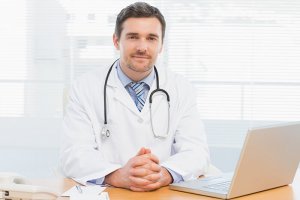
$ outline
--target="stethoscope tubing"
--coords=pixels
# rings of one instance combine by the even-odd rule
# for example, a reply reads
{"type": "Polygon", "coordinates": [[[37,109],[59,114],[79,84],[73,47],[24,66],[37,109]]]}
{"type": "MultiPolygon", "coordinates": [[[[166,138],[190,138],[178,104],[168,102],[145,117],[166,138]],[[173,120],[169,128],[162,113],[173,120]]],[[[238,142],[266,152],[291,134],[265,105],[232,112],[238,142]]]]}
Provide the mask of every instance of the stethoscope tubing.
{"type": "MultiPolygon", "coordinates": [[[[152,117],[151,106],[153,99],[153,95],[157,92],[163,92],[166,96],[168,104],[169,109],[168,118],[168,124],[167,135],[169,130],[170,116],[170,97],[167,91],[164,90],[160,88],[159,83],[159,79],[158,72],[155,65],[154,64],[154,69],[156,77],[156,89],[152,91],[149,97],[150,111],[151,124],[153,133],[155,137],[160,138],[165,138],[161,136],[155,134],[155,132],[153,128],[152,117]]],[[[110,67],[108,71],[105,79],[104,88],[104,111],[104,127],[103,127],[101,135],[104,136],[106,136],[108,138],[110,135],[110,133],[107,127],[107,92],[106,87],[107,89],[107,83],[111,72],[115,63],[120,59],[116,59],[110,67]]]]}
{"type": "Polygon", "coordinates": [[[108,125],[107,124],[107,100],[106,95],[107,97],[107,91],[106,91],[108,79],[111,72],[113,68],[113,67],[115,64],[119,59],[118,59],[114,61],[112,65],[111,65],[107,74],[106,77],[104,85],[104,126],[108,125]]]}

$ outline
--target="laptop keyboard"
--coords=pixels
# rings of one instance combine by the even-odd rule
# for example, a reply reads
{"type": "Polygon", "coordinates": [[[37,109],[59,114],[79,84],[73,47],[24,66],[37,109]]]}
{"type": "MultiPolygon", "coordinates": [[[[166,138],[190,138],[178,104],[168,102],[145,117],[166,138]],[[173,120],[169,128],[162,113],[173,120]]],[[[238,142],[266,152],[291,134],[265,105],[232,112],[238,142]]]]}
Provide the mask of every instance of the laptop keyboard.
{"type": "Polygon", "coordinates": [[[226,182],[221,182],[208,185],[204,186],[203,187],[215,190],[224,191],[228,191],[231,183],[231,181],[224,181],[226,182]]]}

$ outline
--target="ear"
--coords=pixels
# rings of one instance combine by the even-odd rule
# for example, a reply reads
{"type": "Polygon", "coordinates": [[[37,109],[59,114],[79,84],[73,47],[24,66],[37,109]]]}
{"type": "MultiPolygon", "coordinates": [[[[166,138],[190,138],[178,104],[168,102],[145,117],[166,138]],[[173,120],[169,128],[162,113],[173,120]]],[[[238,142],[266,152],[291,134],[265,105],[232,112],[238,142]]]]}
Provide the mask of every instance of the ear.
{"type": "Polygon", "coordinates": [[[113,42],[116,49],[119,50],[119,39],[114,33],[113,35],[113,42]]]}

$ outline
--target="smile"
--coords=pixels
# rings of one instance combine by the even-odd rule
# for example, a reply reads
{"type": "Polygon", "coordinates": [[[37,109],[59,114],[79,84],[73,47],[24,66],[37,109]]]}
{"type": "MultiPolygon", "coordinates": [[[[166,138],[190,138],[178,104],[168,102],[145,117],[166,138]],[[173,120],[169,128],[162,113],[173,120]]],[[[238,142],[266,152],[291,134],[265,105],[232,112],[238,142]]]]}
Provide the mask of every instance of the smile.
{"type": "Polygon", "coordinates": [[[132,56],[133,58],[142,59],[151,59],[147,56],[132,56]]]}

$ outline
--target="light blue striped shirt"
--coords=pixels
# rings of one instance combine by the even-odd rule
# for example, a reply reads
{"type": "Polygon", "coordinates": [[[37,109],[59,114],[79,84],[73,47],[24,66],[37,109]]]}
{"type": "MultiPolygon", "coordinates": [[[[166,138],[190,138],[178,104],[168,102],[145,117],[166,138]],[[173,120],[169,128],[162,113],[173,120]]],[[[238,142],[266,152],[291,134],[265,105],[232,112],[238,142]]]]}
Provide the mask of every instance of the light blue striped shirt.
{"type": "MultiPolygon", "coordinates": [[[[134,102],[136,103],[137,99],[137,97],[135,91],[130,87],[130,83],[134,82],[122,71],[118,60],[118,62],[116,66],[118,78],[119,78],[122,84],[130,95],[134,102]]],[[[149,92],[150,88],[150,87],[155,79],[155,72],[153,69],[152,71],[147,77],[140,81],[138,82],[143,82],[145,83],[144,88],[145,91],[143,99],[147,99],[147,96],[149,92]]],[[[183,181],[183,180],[182,176],[170,169],[166,168],[169,172],[171,175],[173,179],[173,183],[177,183],[178,182],[183,181]]],[[[88,183],[96,184],[98,185],[102,185],[105,177],[101,177],[103,178],[100,178],[88,181],[88,183]]]]}
{"type": "MultiPolygon", "coordinates": [[[[130,87],[130,83],[134,82],[123,72],[120,66],[119,61],[117,65],[116,64],[117,73],[118,77],[122,84],[130,95],[136,105],[138,100],[137,97],[137,96],[134,90],[130,87]]],[[[151,86],[155,78],[155,72],[153,69],[152,71],[149,75],[139,82],[144,82],[144,94],[143,98],[144,100],[147,99],[147,96],[149,92],[151,86]]]]}

